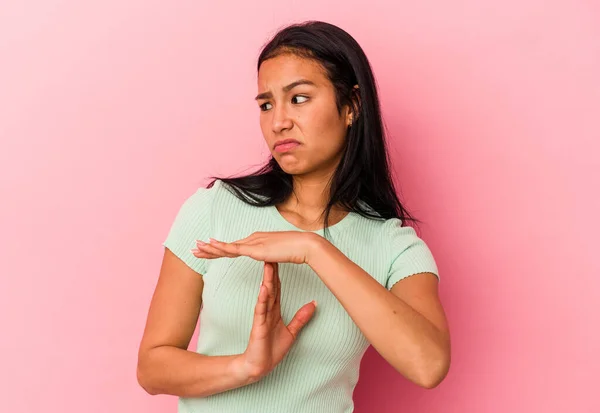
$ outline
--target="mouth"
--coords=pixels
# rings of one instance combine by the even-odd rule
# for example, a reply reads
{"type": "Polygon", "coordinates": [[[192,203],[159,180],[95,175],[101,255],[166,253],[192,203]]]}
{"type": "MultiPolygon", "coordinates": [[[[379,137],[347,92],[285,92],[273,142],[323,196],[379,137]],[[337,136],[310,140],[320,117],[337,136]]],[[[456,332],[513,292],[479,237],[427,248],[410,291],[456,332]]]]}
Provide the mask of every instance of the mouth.
{"type": "Polygon", "coordinates": [[[286,139],[278,141],[277,141],[274,146],[274,150],[277,152],[282,153],[290,151],[294,149],[300,145],[300,144],[301,143],[296,140],[292,139],[286,139]]]}

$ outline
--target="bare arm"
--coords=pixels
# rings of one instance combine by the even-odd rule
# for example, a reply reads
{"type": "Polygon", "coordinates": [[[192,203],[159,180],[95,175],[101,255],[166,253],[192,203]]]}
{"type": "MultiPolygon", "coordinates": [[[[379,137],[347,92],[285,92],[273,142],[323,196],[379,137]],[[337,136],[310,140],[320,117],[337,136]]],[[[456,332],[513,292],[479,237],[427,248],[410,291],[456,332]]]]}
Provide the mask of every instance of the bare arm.
{"type": "Polygon", "coordinates": [[[315,245],[309,264],[340,302],[376,350],[399,372],[414,383],[426,388],[436,387],[447,374],[450,363],[450,338],[448,324],[438,296],[438,285],[436,275],[428,273],[414,275],[400,281],[389,291],[332,245],[321,237],[313,237],[315,245]]]}
{"type": "Polygon", "coordinates": [[[140,385],[150,394],[168,394],[183,397],[203,397],[249,384],[257,380],[246,373],[240,356],[206,356],[187,350],[199,316],[203,286],[202,276],[191,269],[166,247],[156,288],[150,306],[147,320],[138,355],[137,378],[140,385]]]}

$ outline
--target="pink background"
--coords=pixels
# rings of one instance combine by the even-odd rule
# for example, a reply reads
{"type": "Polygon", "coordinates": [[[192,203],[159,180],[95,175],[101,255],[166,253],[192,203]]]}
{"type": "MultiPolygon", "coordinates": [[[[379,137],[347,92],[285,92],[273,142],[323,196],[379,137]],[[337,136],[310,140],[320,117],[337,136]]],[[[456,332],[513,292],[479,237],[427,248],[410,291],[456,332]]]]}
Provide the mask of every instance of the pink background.
{"type": "Polygon", "coordinates": [[[600,412],[596,391],[600,342],[598,237],[599,217],[600,7],[597,2],[565,0],[453,1],[269,1],[265,2],[63,1],[19,0],[0,7],[0,174],[2,243],[0,250],[0,410],[6,412],[175,412],[176,397],[147,395],[137,384],[135,374],[137,351],[163,251],[161,244],[180,204],[211,174],[236,174],[261,163],[268,155],[258,124],[255,64],[261,45],[283,24],[310,19],[326,20],[348,30],[365,49],[377,76],[385,119],[393,141],[393,156],[407,206],[424,222],[422,233],[437,258],[442,275],[441,293],[453,333],[453,364],[447,380],[434,390],[419,389],[398,375],[370,348],[365,357],[355,397],[358,412],[579,412],[600,412]]]}

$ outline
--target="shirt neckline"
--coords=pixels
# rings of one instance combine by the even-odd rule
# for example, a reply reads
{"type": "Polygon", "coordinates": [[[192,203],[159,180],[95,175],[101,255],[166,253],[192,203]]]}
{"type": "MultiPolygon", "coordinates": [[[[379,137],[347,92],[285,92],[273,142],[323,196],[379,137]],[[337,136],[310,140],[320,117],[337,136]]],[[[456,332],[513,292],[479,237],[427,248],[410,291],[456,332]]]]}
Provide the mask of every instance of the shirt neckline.
{"type": "MultiPolygon", "coordinates": [[[[311,232],[319,234],[323,234],[324,230],[323,228],[315,230],[308,230],[302,229],[293,224],[284,217],[279,211],[275,205],[272,205],[267,207],[279,222],[280,222],[292,230],[303,232],[311,232]]],[[[351,211],[347,214],[337,223],[328,227],[328,231],[334,229],[338,230],[350,224],[355,218],[355,213],[351,211]]]]}

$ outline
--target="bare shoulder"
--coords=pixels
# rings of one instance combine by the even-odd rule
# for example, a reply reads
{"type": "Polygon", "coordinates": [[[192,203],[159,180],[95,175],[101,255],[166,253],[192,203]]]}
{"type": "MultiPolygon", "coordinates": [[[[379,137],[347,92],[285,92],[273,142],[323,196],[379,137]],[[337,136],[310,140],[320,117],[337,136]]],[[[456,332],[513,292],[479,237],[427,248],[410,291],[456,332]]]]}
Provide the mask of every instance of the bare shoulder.
{"type": "Polygon", "coordinates": [[[167,345],[187,349],[192,337],[199,315],[202,302],[203,281],[202,276],[193,270],[167,248],[165,248],[158,279],[151,301],[144,331],[139,350],[140,354],[155,347],[167,345]]]}

